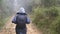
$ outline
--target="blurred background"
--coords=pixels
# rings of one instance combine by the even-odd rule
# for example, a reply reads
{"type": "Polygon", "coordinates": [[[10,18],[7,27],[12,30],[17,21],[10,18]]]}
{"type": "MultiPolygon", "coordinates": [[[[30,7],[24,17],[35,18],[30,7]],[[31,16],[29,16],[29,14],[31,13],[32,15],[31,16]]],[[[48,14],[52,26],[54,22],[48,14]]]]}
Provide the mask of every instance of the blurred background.
{"type": "Polygon", "coordinates": [[[0,0],[0,31],[2,28],[6,23],[8,19],[12,17],[12,16],[16,14],[16,12],[20,9],[18,8],[23,7],[27,10],[25,10],[27,14],[29,14],[30,17],[33,24],[35,24],[37,28],[41,30],[43,33],[44,34],[60,34],[60,0],[0,0]]]}

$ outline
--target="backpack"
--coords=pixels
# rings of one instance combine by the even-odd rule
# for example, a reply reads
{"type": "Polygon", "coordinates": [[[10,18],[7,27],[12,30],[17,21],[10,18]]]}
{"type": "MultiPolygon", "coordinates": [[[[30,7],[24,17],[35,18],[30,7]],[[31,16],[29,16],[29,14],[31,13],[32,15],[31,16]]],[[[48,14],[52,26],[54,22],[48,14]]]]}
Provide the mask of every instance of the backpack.
{"type": "Polygon", "coordinates": [[[25,15],[19,15],[21,14],[17,15],[16,19],[17,25],[21,28],[25,27],[26,26],[27,16],[25,15]]]}

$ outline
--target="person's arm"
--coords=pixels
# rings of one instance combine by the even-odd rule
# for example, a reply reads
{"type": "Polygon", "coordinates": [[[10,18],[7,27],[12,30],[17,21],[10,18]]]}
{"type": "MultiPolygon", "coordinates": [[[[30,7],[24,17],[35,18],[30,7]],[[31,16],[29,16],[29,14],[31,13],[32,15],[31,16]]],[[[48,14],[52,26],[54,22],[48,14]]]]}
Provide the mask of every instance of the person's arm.
{"type": "Polygon", "coordinates": [[[13,17],[12,23],[15,23],[16,25],[16,17],[17,16],[13,17]]]}
{"type": "Polygon", "coordinates": [[[27,22],[25,23],[30,24],[30,19],[27,15],[27,22]]]}

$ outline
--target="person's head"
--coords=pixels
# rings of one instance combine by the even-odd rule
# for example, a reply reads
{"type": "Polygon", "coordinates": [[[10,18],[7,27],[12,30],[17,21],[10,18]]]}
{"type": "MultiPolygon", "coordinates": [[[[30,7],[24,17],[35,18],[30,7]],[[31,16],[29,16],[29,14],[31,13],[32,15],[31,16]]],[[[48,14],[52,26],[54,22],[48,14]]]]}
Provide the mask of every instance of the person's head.
{"type": "Polygon", "coordinates": [[[21,7],[18,12],[19,13],[25,13],[25,9],[22,7],[21,7]]]}
{"type": "Polygon", "coordinates": [[[24,8],[22,6],[17,13],[18,14],[27,15],[24,8]]]}

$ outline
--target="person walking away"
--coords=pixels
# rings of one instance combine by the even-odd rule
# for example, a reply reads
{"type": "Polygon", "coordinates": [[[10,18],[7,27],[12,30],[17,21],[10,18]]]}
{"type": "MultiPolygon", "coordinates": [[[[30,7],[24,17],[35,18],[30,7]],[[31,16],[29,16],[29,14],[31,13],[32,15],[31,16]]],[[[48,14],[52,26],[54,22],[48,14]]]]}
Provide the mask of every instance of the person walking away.
{"type": "Polygon", "coordinates": [[[16,33],[17,34],[27,34],[27,29],[26,24],[30,24],[30,19],[26,13],[24,8],[22,6],[19,11],[17,13],[15,17],[13,18],[12,23],[16,24],[16,29],[15,27],[16,33]]]}

